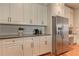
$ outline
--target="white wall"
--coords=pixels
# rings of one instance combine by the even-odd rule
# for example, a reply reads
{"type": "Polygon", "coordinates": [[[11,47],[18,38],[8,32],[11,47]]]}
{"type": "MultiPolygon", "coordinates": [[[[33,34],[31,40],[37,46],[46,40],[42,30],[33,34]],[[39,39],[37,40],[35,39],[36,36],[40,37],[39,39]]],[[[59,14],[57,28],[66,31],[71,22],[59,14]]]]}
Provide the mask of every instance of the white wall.
{"type": "Polygon", "coordinates": [[[76,43],[79,44],[79,8],[78,8],[74,10],[74,28],[75,34],[74,38],[76,43]]]}

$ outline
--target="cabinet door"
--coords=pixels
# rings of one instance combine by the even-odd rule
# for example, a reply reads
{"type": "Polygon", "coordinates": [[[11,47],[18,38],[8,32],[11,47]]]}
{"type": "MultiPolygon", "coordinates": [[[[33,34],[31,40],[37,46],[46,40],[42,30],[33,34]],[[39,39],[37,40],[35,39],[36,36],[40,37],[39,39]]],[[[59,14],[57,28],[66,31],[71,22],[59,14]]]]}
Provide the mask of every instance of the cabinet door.
{"type": "Polygon", "coordinates": [[[32,38],[24,38],[23,46],[23,50],[24,56],[32,56],[32,54],[33,42],[32,38]]]}
{"type": "Polygon", "coordinates": [[[38,5],[38,25],[42,25],[43,23],[42,19],[43,21],[43,10],[42,12],[43,8],[42,5],[38,5]]]}
{"type": "Polygon", "coordinates": [[[73,10],[70,8],[65,6],[65,17],[68,18],[69,23],[69,27],[73,27],[73,10]]]}
{"type": "Polygon", "coordinates": [[[58,4],[59,8],[58,15],[64,17],[64,3],[60,3],[58,4]]]}
{"type": "Polygon", "coordinates": [[[73,18],[74,12],[73,14],[73,9],[70,9],[70,19],[69,23],[70,21],[70,26],[73,27],[73,18]]]}
{"type": "Polygon", "coordinates": [[[53,5],[53,8],[54,10],[53,9],[55,16],[64,16],[64,4],[62,3],[56,3],[53,5]]]}
{"type": "Polygon", "coordinates": [[[22,40],[20,43],[20,38],[16,39],[10,39],[2,40],[2,45],[1,43],[2,47],[2,55],[5,56],[18,56],[22,55],[22,49],[21,44],[22,40]]]}
{"type": "Polygon", "coordinates": [[[32,21],[33,25],[38,25],[38,4],[32,4],[32,21]]]}
{"type": "Polygon", "coordinates": [[[28,3],[27,3],[25,4],[24,5],[24,23],[27,24],[32,25],[32,4],[28,3]]]}
{"type": "Polygon", "coordinates": [[[69,15],[69,11],[68,7],[65,6],[64,9],[65,7],[64,12],[65,12],[65,16],[67,19],[69,15]]]}
{"type": "Polygon", "coordinates": [[[9,44],[11,45],[3,45],[2,48],[2,55],[5,56],[20,56],[21,54],[20,53],[20,49],[21,49],[19,45],[13,44],[9,44]]]}
{"type": "Polygon", "coordinates": [[[70,8],[69,7],[65,7],[65,17],[68,18],[68,23],[70,27],[70,8]]]}
{"type": "Polygon", "coordinates": [[[14,4],[10,4],[10,13],[11,21],[10,19],[11,23],[16,24],[23,24],[24,20],[23,22],[23,4],[21,3],[12,3],[14,4]]]}
{"type": "Polygon", "coordinates": [[[34,47],[33,48],[33,54],[34,56],[39,55],[39,37],[34,37],[33,40],[34,47]]]}
{"type": "Polygon", "coordinates": [[[2,56],[2,50],[3,50],[1,45],[0,48],[0,56],[2,56]]]}
{"type": "Polygon", "coordinates": [[[39,40],[40,44],[40,55],[43,54],[47,53],[47,46],[46,37],[44,36],[42,37],[40,37],[40,42],[39,40]]]}
{"type": "Polygon", "coordinates": [[[9,15],[9,4],[7,3],[1,3],[0,6],[0,23],[8,23],[9,21],[9,17],[8,19],[9,15]]]}
{"type": "Polygon", "coordinates": [[[47,25],[47,8],[48,7],[44,6],[43,5],[42,12],[43,10],[42,15],[43,13],[42,18],[43,18],[42,21],[42,25],[47,25]]]}
{"type": "Polygon", "coordinates": [[[46,36],[47,40],[47,52],[51,52],[52,50],[52,37],[50,36],[46,36]]]}

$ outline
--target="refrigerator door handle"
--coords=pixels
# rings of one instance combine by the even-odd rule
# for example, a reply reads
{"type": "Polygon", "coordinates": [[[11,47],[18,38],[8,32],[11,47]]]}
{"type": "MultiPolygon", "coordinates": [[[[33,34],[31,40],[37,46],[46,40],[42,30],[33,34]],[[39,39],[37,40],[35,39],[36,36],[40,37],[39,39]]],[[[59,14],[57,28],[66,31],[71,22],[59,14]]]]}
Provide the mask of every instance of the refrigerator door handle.
{"type": "Polygon", "coordinates": [[[63,33],[63,27],[60,31],[61,38],[63,39],[64,38],[63,33]]]}
{"type": "Polygon", "coordinates": [[[62,36],[61,34],[62,38],[63,40],[64,38],[63,31],[63,27],[62,29],[62,36]]]}

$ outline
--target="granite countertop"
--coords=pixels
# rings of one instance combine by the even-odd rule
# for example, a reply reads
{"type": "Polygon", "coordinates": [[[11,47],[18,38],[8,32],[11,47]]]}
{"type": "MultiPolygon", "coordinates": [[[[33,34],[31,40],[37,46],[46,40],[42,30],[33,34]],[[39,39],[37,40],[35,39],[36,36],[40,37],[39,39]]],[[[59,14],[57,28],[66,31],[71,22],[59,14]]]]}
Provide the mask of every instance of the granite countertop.
{"type": "Polygon", "coordinates": [[[32,37],[43,36],[49,36],[51,34],[44,34],[38,35],[34,35],[30,34],[32,35],[28,34],[30,35],[26,34],[22,36],[14,35],[0,35],[0,39],[8,39],[17,38],[28,37],[32,37]]]}

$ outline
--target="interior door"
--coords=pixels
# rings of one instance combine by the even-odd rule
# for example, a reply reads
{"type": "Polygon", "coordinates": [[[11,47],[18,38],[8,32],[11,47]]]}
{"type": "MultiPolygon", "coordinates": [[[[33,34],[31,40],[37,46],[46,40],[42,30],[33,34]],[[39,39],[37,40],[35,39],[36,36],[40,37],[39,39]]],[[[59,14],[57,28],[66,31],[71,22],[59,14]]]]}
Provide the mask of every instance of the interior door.
{"type": "Polygon", "coordinates": [[[69,33],[68,24],[68,19],[64,18],[63,19],[63,52],[65,52],[69,50],[69,46],[68,48],[69,44],[69,37],[68,34],[69,36],[68,31],[69,33]]]}
{"type": "Polygon", "coordinates": [[[56,18],[56,53],[57,55],[61,53],[62,53],[62,18],[58,16],[56,18]]]}

